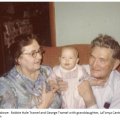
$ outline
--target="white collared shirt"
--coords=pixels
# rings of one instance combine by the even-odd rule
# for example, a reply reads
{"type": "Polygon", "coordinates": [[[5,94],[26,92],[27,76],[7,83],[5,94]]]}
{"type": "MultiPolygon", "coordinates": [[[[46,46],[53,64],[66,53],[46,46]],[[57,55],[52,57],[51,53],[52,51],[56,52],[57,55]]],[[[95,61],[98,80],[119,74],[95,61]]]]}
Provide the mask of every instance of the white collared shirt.
{"type": "MultiPolygon", "coordinates": [[[[98,108],[102,108],[101,109],[106,107],[104,107],[106,103],[107,104],[111,105],[108,107],[110,108],[120,108],[120,74],[117,70],[113,70],[115,71],[112,71],[107,82],[104,86],[94,86],[92,87],[94,95],[95,95],[96,100],[98,108]]],[[[84,65],[84,67],[89,73],[89,69],[90,70],[88,65],[84,65]]]]}

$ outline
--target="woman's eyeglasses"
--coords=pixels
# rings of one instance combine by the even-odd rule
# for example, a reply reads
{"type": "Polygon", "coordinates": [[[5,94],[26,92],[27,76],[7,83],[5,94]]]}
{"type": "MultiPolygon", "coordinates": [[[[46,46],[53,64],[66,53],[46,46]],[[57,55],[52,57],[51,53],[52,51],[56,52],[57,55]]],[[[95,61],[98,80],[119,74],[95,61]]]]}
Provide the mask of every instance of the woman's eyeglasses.
{"type": "Polygon", "coordinates": [[[45,51],[41,48],[37,51],[33,51],[29,53],[21,53],[23,54],[33,56],[31,57],[36,58],[37,54],[38,54],[42,55],[45,51]]]}

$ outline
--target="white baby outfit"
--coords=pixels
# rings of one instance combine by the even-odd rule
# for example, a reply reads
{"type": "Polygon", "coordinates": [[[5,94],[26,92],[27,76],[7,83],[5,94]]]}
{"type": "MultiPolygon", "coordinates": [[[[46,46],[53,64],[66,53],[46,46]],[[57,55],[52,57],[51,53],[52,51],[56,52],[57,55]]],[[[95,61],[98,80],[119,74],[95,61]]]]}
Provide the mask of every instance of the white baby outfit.
{"type": "Polygon", "coordinates": [[[79,65],[78,64],[71,70],[67,70],[63,69],[60,65],[54,67],[53,69],[53,73],[49,79],[53,79],[51,80],[55,79],[58,80],[57,78],[61,79],[59,78],[63,79],[62,80],[67,82],[68,83],[68,87],[66,91],[61,92],[62,96],[62,108],[69,109],[84,108],[85,108],[85,104],[83,98],[79,95],[78,90],[78,86],[82,80],[83,76],[84,78],[84,73],[83,68],[79,65]]]}

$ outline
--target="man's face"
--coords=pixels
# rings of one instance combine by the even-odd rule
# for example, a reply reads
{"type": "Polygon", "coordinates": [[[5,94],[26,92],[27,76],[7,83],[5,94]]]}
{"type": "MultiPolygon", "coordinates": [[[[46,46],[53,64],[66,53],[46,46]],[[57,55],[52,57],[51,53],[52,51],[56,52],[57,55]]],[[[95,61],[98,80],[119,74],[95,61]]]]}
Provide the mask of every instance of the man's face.
{"type": "Polygon", "coordinates": [[[104,80],[108,80],[107,79],[109,76],[111,72],[114,67],[115,59],[114,60],[112,56],[113,52],[112,49],[108,48],[100,47],[94,47],[92,50],[91,55],[89,61],[90,68],[91,74],[92,76],[98,79],[104,80]]]}

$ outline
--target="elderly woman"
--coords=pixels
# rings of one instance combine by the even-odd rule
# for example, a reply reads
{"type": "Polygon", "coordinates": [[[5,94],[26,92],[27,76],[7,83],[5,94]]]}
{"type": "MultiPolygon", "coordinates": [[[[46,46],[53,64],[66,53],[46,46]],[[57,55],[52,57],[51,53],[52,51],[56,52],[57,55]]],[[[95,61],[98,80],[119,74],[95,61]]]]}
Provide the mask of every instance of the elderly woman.
{"type": "Polygon", "coordinates": [[[59,94],[56,93],[56,89],[49,90],[51,89],[48,88],[50,88],[47,82],[47,78],[50,74],[52,70],[51,69],[50,67],[41,65],[43,51],[41,47],[38,42],[38,40],[36,36],[32,34],[26,34],[16,37],[15,42],[15,43],[11,45],[10,49],[12,54],[11,54],[14,59],[15,65],[11,70],[2,77],[0,79],[0,108],[60,108],[61,104],[61,100],[59,94]]]}

